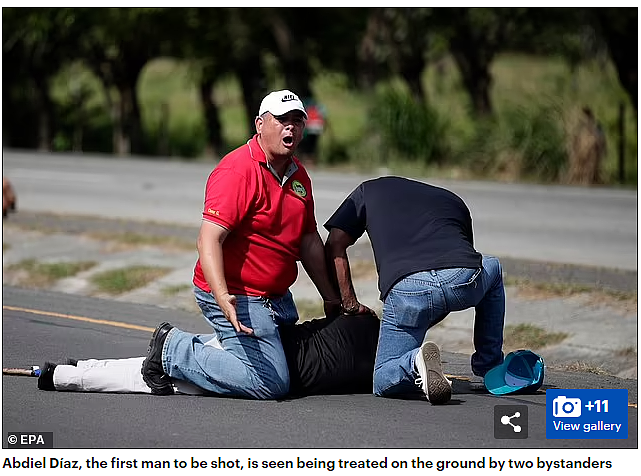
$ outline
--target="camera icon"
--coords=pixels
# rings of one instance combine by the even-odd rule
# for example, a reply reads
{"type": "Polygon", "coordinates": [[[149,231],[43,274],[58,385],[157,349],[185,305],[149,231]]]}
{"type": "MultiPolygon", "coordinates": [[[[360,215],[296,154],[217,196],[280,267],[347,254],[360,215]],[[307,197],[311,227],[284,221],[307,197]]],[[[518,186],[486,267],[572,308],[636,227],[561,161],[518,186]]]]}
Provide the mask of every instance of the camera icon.
{"type": "Polygon", "coordinates": [[[581,400],[578,398],[570,398],[563,396],[557,396],[553,401],[553,417],[568,417],[573,418],[581,416],[581,400]]]}

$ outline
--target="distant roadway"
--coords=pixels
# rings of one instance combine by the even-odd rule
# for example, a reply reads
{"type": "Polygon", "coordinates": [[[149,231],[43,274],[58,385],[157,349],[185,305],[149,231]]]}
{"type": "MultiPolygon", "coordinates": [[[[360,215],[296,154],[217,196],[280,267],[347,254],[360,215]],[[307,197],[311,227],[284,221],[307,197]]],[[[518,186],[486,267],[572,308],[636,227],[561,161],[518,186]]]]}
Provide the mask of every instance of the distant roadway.
{"type": "MultiPolygon", "coordinates": [[[[432,180],[428,177],[420,180],[449,188],[460,195],[471,209],[477,249],[487,254],[520,259],[583,265],[637,271],[637,190],[573,187],[461,181],[432,180]]],[[[205,182],[215,162],[183,162],[153,159],[131,159],[65,154],[42,154],[29,152],[3,151],[3,174],[12,180],[18,196],[18,208],[33,211],[145,220],[194,226],[200,223],[205,182]]],[[[311,170],[310,174],[313,182],[317,218],[321,235],[325,236],[322,225],[344,198],[363,180],[380,175],[359,175],[311,170]]]]}

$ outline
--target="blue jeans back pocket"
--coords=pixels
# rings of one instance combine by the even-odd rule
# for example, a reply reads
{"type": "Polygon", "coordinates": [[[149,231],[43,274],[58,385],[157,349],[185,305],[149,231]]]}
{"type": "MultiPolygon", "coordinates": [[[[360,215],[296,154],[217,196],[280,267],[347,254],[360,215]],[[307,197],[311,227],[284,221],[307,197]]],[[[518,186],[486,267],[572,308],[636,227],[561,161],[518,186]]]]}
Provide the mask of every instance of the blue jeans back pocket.
{"type": "Polygon", "coordinates": [[[397,327],[416,328],[422,326],[431,321],[433,312],[432,307],[432,290],[428,289],[417,291],[401,291],[392,289],[389,294],[386,300],[386,304],[390,305],[392,309],[392,314],[395,318],[397,327]]]}
{"type": "Polygon", "coordinates": [[[470,275],[460,277],[466,279],[464,283],[451,285],[450,288],[458,302],[459,306],[454,306],[450,304],[451,311],[457,311],[467,309],[475,306],[483,295],[483,289],[479,277],[483,269],[482,267],[475,270],[470,269],[470,275]]]}

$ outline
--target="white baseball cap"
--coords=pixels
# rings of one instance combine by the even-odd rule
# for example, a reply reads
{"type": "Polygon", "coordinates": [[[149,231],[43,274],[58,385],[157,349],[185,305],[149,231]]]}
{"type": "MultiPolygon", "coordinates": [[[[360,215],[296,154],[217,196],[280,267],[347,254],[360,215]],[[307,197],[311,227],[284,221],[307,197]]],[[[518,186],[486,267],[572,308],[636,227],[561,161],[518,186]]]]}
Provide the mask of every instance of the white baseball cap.
{"type": "Polygon", "coordinates": [[[288,90],[280,90],[269,93],[261,102],[259,110],[259,116],[264,114],[265,112],[269,112],[274,116],[280,116],[294,110],[299,110],[307,117],[306,111],[302,102],[296,94],[288,90]]]}

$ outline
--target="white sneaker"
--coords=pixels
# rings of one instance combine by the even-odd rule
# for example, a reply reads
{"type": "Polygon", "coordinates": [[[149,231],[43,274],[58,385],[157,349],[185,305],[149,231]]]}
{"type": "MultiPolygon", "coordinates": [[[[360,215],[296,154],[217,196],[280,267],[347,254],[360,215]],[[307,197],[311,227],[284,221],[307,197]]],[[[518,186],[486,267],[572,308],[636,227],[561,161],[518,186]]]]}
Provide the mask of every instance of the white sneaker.
{"type": "Polygon", "coordinates": [[[425,342],[420,348],[415,359],[415,367],[419,376],[414,382],[421,387],[427,398],[433,405],[447,403],[451,398],[451,382],[443,374],[440,355],[440,351],[437,345],[432,342],[425,342]]]}

